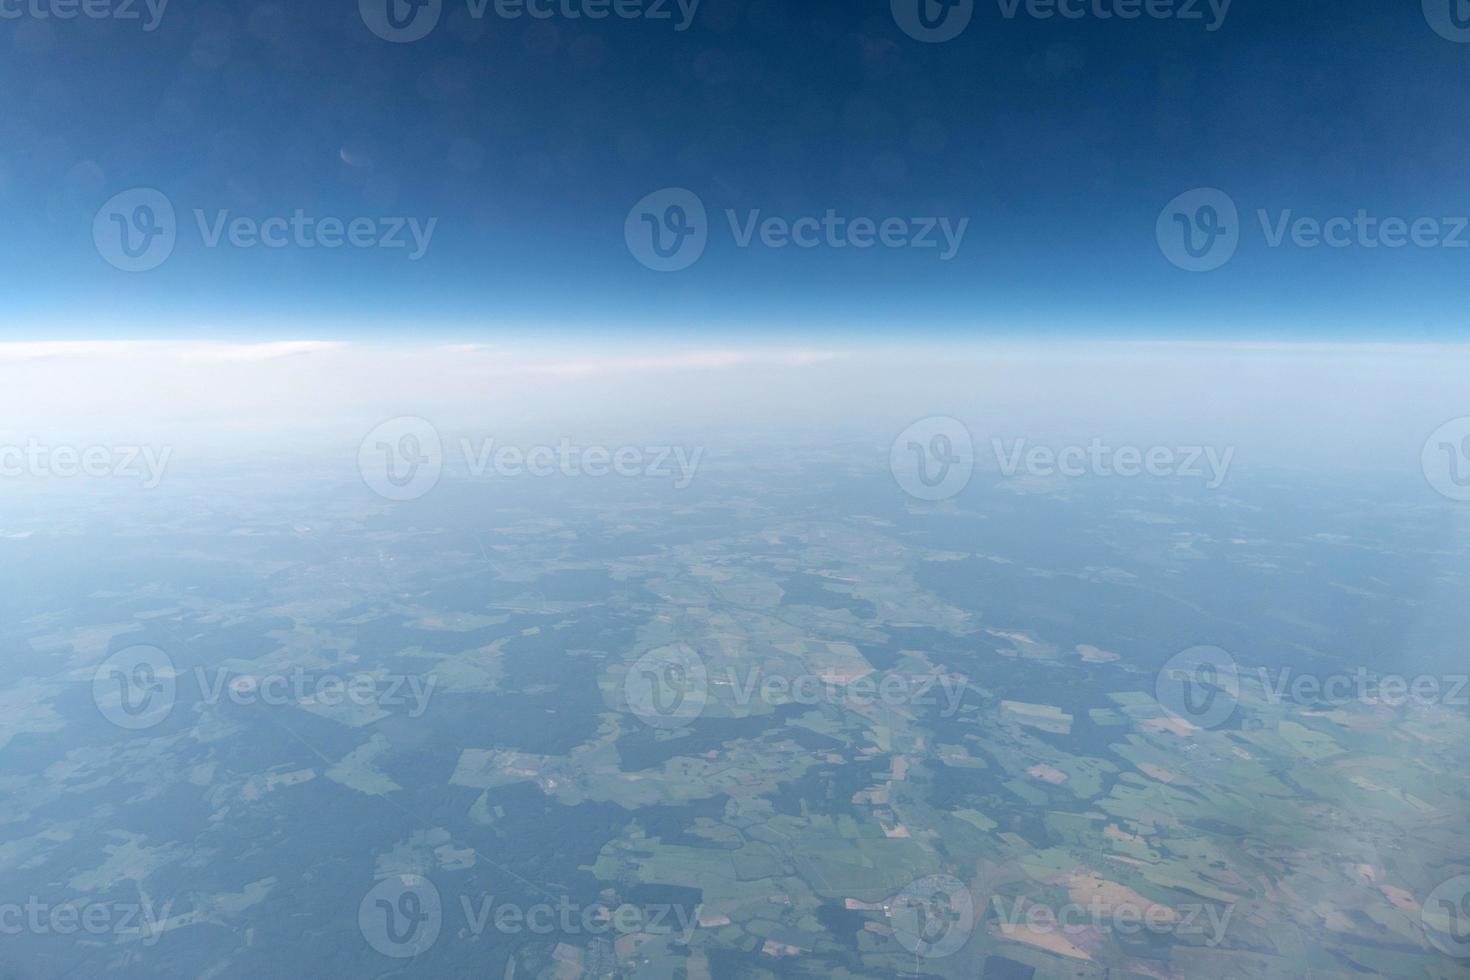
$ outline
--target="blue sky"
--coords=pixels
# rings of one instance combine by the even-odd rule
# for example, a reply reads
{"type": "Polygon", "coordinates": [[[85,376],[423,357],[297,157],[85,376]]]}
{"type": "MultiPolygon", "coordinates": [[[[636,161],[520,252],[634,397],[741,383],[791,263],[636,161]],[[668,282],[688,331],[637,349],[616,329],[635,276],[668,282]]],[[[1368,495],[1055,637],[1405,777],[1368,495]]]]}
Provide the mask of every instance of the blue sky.
{"type": "MultiPolygon", "coordinates": [[[[1091,0],[1079,19],[1007,14],[1008,0],[979,1],[965,30],[940,44],[910,38],[887,2],[702,0],[685,30],[671,0],[671,19],[471,16],[466,0],[449,0],[424,39],[393,44],[374,35],[356,3],[168,2],[152,31],[142,2],[139,20],[41,17],[56,0],[0,2],[0,85],[13,94],[0,122],[4,337],[493,337],[515,333],[672,335],[700,339],[883,336],[916,330],[965,336],[1453,339],[1462,337],[1470,236],[1455,219],[1470,213],[1469,45],[1442,38],[1419,5],[1240,1],[1189,17],[1099,18],[1129,0],[1091,0]],[[1171,263],[1155,229],[1165,204],[1193,188],[1219,188],[1239,211],[1234,255],[1212,272],[1188,272],[1171,263]],[[705,249],[687,269],[658,273],[639,263],[624,231],[635,203],[664,188],[687,188],[705,209],[705,249]],[[157,188],[174,210],[174,242],[162,263],[127,273],[107,262],[95,234],[118,233],[106,205],[135,188],[157,188]],[[943,247],[778,246],[781,226],[831,214],[844,223],[898,221],[894,242],[965,225],[950,258],[943,247]],[[1355,231],[1345,247],[1311,246],[1310,228],[1273,246],[1270,229],[1302,217],[1321,222],[1357,216],[1428,221],[1434,246],[1374,247],[1355,231]],[[294,232],[279,249],[248,244],[273,218],[287,223],[298,211],[307,222],[365,220],[363,241],[404,240],[408,247],[314,247],[294,232]],[[742,245],[740,230],[774,217],[773,238],[742,245]],[[431,231],[415,260],[410,223],[431,231]],[[224,228],[240,218],[246,227],[234,245],[224,228]]],[[[125,221],[137,217],[135,198],[122,197],[125,221]]]]}

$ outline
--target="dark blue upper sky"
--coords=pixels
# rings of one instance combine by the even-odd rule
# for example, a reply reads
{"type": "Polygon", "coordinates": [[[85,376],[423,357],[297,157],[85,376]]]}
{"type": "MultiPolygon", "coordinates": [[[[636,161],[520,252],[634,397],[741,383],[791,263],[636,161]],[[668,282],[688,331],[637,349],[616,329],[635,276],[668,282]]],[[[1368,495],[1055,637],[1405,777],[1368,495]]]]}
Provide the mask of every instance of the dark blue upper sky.
{"type": "Polygon", "coordinates": [[[600,0],[558,0],[551,18],[476,16],[467,0],[445,0],[434,28],[417,41],[390,43],[374,34],[389,0],[312,0],[309,4],[171,0],[153,30],[145,0],[86,0],[111,16],[56,17],[82,0],[0,0],[0,301],[6,338],[194,335],[345,337],[411,331],[449,337],[491,337],[502,331],[676,332],[680,336],[853,336],[925,327],[967,335],[1348,337],[1410,340],[1463,336],[1470,239],[1470,45],[1459,36],[1449,3],[1235,0],[1220,21],[1204,0],[1152,0],[1175,15],[1102,18],[1143,0],[1085,0],[1078,18],[1035,16],[1009,0],[977,0],[968,26],[956,38],[928,44],[906,34],[888,0],[702,0],[686,30],[676,0],[619,0],[629,11],[658,4],[672,19],[569,17],[600,0]],[[891,226],[892,243],[920,234],[931,219],[969,220],[950,259],[937,223],[937,248],[859,247],[806,224],[808,248],[738,239],[754,213],[794,222],[831,213],[849,230],[852,221],[902,219],[891,226]],[[634,203],[663,188],[687,188],[706,211],[699,258],[679,271],[653,271],[635,257],[639,233],[673,234],[681,218],[658,197],[638,214],[634,203]],[[136,250],[168,216],[140,210],[135,188],[155,188],[174,210],[171,248],[153,269],[124,272],[124,231],[136,250]],[[400,240],[408,247],[322,247],[315,222],[360,219],[361,241],[400,240]],[[1202,249],[1211,226],[1233,225],[1230,247],[1192,273],[1178,241],[1186,229],[1202,249]],[[1271,244],[1284,215],[1337,222],[1338,247],[1312,246],[1311,227],[1271,244]],[[1416,244],[1384,245],[1385,218],[1418,223],[1416,244]],[[1238,208],[1238,223],[1213,208],[1220,196],[1169,201],[1195,188],[1218,188],[1238,208]],[[437,220],[417,261],[409,225],[392,237],[398,219],[437,220]],[[210,231],[245,217],[236,245],[210,231]],[[262,230],[284,247],[244,245],[262,230]],[[298,210],[309,231],[285,230],[298,210]]]}

